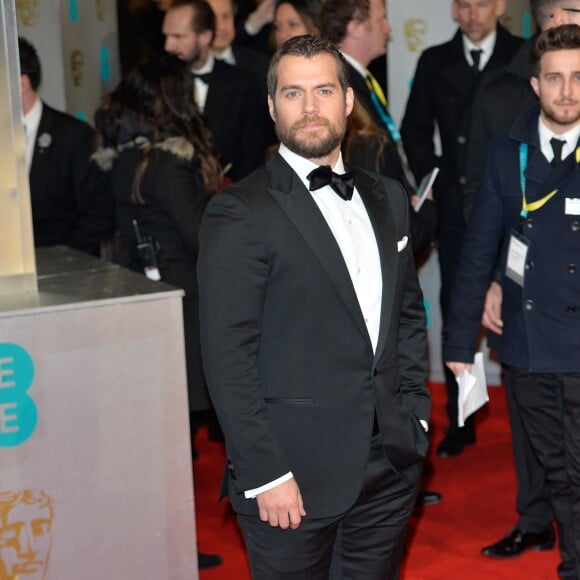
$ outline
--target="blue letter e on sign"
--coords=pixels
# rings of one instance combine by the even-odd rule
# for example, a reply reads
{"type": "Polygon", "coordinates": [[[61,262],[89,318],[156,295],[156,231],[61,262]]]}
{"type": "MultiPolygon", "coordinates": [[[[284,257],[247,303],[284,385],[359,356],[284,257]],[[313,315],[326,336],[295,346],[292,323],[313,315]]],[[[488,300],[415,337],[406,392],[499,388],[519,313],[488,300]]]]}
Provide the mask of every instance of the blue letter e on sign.
{"type": "Polygon", "coordinates": [[[36,405],[28,394],[28,390],[32,384],[34,373],[34,367],[33,362],[28,352],[18,345],[10,343],[0,343],[0,447],[13,447],[21,444],[29,438],[36,427],[38,415],[36,405]]]}

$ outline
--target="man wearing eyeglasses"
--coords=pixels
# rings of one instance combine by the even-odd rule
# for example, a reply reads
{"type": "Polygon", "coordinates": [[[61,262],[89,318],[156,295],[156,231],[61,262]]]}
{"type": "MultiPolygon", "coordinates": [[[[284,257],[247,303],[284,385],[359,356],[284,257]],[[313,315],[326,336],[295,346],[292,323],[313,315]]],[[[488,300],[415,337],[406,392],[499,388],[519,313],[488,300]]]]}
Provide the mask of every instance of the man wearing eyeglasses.
{"type": "MultiPolygon", "coordinates": [[[[496,137],[507,133],[515,121],[526,111],[537,104],[537,97],[530,85],[532,49],[537,39],[537,34],[522,45],[506,69],[499,69],[482,79],[474,98],[466,172],[466,183],[463,189],[465,214],[468,219],[479,187],[480,175],[489,143],[496,137]]],[[[546,477],[527,436],[515,400],[508,373],[504,373],[503,380],[509,412],[512,443],[517,484],[516,505],[518,517],[514,527],[506,536],[482,549],[483,554],[492,558],[513,558],[531,549],[538,550],[550,549],[554,544],[553,513],[546,477]]],[[[531,14],[539,29],[543,31],[563,24],[580,24],[580,0],[530,0],[531,14]]],[[[493,282],[488,290],[481,324],[493,332],[487,341],[494,350],[498,350],[503,324],[501,310],[502,290],[499,283],[493,282]]]]}

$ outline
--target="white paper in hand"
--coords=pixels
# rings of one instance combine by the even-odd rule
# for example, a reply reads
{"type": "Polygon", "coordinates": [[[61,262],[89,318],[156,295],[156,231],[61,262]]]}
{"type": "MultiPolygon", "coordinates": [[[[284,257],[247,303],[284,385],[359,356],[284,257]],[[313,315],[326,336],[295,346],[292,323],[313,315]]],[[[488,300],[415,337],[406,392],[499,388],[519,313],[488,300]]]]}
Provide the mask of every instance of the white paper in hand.
{"type": "Polygon", "coordinates": [[[471,374],[464,370],[456,379],[458,383],[458,426],[463,428],[466,418],[468,417],[489,401],[483,361],[483,352],[478,352],[475,356],[471,374]]]}

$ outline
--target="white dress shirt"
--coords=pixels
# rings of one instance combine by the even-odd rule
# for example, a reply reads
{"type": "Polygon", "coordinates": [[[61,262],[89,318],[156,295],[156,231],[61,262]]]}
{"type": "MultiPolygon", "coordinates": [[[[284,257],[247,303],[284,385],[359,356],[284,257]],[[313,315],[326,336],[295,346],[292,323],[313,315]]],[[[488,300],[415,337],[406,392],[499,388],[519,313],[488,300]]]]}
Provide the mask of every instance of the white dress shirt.
{"type": "Polygon", "coordinates": [[[25,151],[25,159],[28,173],[30,173],[31,165],[33,157],[38,129],[42,114],[43,107],[41,98],[37,98],[35,103],[33,106],[24,117],[23,120],[25,135],[25,142],[26,146],[25,151]]]}
{"type": "Polygon", "coordinates": [[[539,137],[541,150],[546,159],[551,163],[554,157],[554,153],[550,141],[553,138],[561,140],[565,142],[562,148],[562,160],[565,160],[576,148],[580,134],[580,125],[577,126],[565,133],[560,135],[555,134],[547,127],[539,117],[538,124],[539,137]]]}
{"type": "MultiPolygon", "coordinates": [[[[377,345],[380,325],[382,290],[382,274],[378,246],[370,219],[355,184],[352,200],[347,201],[338,196],[330,186],[326,186],[310,193],[322,214],[338,245],[344,260],[360,306],[374,351],[377,345]]],[[[295,172],[308,190],[310,184],[307,175],[318,165],[290,151],[286,146],[281,143],[279,153],[295,172]]],[[[244,492],[245,497],[250,499],[291,479],[294,475],[290,472],[281,477],[260,487],[244,492]]],[[[341,174],[346,173],[341,155],[332,170],[336,173],[341,174]]]]}
{"type": "MultiPolygon", "coordinates": [[[[194,78],[194,101],[202,113],[205,108],[209,86],[206,82],[198,78],[194,78]]],[[[192,69],[192,73],[199,74],[208,74],[213,71],[215,58],[213,52],[209,51],[208,58],[203,66],[198,69],[192,69]]]]}

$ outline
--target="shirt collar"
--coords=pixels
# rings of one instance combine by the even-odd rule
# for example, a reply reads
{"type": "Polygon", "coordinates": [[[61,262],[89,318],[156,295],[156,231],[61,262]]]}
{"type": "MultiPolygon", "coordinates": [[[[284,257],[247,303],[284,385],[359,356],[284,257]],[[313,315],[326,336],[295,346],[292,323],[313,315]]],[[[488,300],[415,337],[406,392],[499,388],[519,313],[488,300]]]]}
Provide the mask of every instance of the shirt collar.
{"type": "Polygon", "coordinates": [[[214,56],[217,60],[221,60],[232,65],[236,65],[235,57],[231,45],[227,46],[219,55],[214,52],[214,56]]]}
{"type": "MultiPolygon", "coordinates": [[[[283,159],[286,161],[299,177],[307,189],[309,188],[309,181],[307,177],[313,169],[318,168],[317,164],[295,153],[289,149],[282,142],[279,147],[279,152],[283,159]]],[[[339,157],[336,164],[332,169],[335,173],[340,174],[346,173],[341,153],[339,153],[339,157]]]]}
{"type": "Polygon", "coordinates": [[[495,46],[497,35],[497,31],[495,30],[483,40],[479,46],[477,46],[464,34],[462,34],[464,54],[467,61],[470,65],[473,65],[473,59],[470,52],[472,50],[481,50],[482,52],[480,58],[479,70],[483,69],[491,57],[495,46]]]}
{"type": "Polygon", "coordinates": [[[351,56],[341,51],[346,61],[364,78],[366,78],[366,70],[364,66],[359,62],[351,56]]]}
{"type": "Polygon", "coordinates": [[[203,66],[198,69],[194,69],[192,66],[192,72],[199,74],[204,74],[211,73],[214,67],[215,57],[212,51],[209,51],[207,59],[203,66]]]}
{"type": "Polygon", "coordinates": [[[39,125],[42,114],[42,100],[38,98],[33,106],[23,118],[26,129],[28,135],[35,133],[39,125]]]}
{"type": "Polygon", "coordinates": [[[551,162],[554,156],[553,150],[550,141],[553,138],[565,141],[565,143],[562,149],[562,159],[564,159],[575,150],[577,144],[580,137],[580,123],[565,133],[558,135],[554,133],[546,127],[541,118],[538,118],[538,128],[540,143],[540,147],[542,152],[548,161],[551,162]]]}

